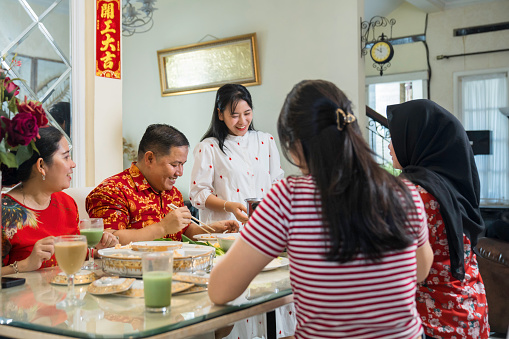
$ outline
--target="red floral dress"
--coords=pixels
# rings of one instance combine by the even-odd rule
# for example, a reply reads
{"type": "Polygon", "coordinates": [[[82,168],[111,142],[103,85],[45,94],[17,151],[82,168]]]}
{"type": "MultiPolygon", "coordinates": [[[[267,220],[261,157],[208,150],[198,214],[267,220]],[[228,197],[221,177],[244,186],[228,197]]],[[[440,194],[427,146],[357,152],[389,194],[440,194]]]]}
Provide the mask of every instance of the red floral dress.
{"type": "Polygon", "coordinates": [[[489,338],[488,308],[484,285],[478,269],[478,264],[469,239],[464,235],[463,239],[464,247],[465,275],[464,281],[459,281],[451,276],[450,269],[450,258],[445,226],[439,210],[438,201],[422,187],[417,186],[424,203],[428,218],[429,236],[429,241],[434,253],[434,260],[428,276],[425,281],[417,285],[416,303],[426,334],[434,338],[452,338],[459,339],[469,338],[476,339],[489,338]]]}
{"type": "MultiPolygon", "coordinates": [[[[36,242],[41,239],[52,236],[79,234],[78,221],[78,213],[76,204],[74,200],[64,192],[56,192],[51,195],[51,201],[48,207],[43,210],[37,210],[29,208],[8,194],[2,195],[2,256],[4,266],[26,259],[31,253],[36,242]]],[[[41,268],[56,266],[57,264],[54,254],[49,260],[43,261],[41,268]]]]}
{"type": "MultiPolygon", "coordinates": [[[[89,216],[103,219],[105,229],[109,228],[118,230],[125,229],[140,229],[149,225],[160,222],[167,214],[173,212],[169,205],[173,204],[179,207],[185,206],[181,192],[175,187],[168,191],[164,191],[160,193],[155,192],[134,163],[132,163],[131,167],[118,174],[106,179],[89,194],[86,200],[86,208],[89,216]]],[[[182,241],[182,234],[186,231],[187,226],[177,233],[166,235],[165,238],[170,238],[177,241],[182,241]]]]}

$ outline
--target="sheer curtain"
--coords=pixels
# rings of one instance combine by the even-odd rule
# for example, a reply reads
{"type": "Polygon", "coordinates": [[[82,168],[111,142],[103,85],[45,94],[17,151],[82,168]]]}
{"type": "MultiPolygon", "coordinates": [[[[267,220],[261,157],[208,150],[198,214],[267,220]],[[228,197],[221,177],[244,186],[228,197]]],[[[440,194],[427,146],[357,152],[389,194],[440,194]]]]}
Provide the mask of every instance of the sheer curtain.
{"type": "Polygon", "coordinates": [[[466,130],[492,130],[492,155],[476,155],[475,160],[479,171],[481,186],[481,204],[488,205],[509,204],[509,118],[500,112],[499,108],[508,106],[507,72],[477,76],[466,76],[461,78],[461,83],[463,123],[466,130]]]}

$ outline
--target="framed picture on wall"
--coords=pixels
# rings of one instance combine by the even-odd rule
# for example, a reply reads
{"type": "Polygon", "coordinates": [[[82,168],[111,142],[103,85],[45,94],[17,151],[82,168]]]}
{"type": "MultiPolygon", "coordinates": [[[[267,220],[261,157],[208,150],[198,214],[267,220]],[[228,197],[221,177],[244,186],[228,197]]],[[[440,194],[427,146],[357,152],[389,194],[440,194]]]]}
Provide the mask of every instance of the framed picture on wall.
{"type": "Polygon", "coordinates": [[[222,39],[167,49],[157,51],[160,76],[161,96],[168,96],[216,90],[223,85],[229,83],[241,84],[245,86],[257,85],[261,84],[259,69],[256,39],[256,33],[222,39]]]}

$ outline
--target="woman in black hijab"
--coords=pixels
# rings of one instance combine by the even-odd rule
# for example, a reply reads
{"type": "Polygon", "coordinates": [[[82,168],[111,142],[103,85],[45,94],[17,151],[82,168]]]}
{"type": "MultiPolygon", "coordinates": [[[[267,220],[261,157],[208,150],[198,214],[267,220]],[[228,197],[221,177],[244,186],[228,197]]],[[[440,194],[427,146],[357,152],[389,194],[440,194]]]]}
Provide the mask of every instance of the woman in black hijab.
{"type": "Polygon", "coordinates": [[[430,100],[414,100],[403,104],[388,106],[387,113],[392,140],[389,147],[395,168],[403,169],[402,175],[417,185],[428,216],[429,240],[434,252],[434,261],[427,279],[418,285],[416,298],[417,306],[428,338],[488,338],[489,330],[486,295],[473,249],[484,226],[479,207],[480,183],[472,149],[463,126],[451,113],[430,100]]]}

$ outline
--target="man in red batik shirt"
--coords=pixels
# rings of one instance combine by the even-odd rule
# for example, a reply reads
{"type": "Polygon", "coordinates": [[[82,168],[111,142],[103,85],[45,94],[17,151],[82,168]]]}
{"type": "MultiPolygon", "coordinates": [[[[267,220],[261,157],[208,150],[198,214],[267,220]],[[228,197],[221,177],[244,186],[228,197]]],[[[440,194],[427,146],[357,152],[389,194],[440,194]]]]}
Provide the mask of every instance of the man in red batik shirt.
{"type": "MultiPolygon", "coordinates": [[[[103,218],[105,227],[117,230],[113,233],[118,236],[121,244],[139,241],[149,241],[164,237],[180,241],[183,233],[190,238],[203,232],[198,226],[191,222],[191,214],[188,208],[184,206],[182,194],[174,185],[176,180],[183,174],[183,165],[187,160],[189,143],[185,135],[173,127],[163,124],[155,124],[149,126],[145,132],[139,145],[137,162],[133,162],[131,167],[118,174],[106,179],[87,196],[86,207],[90,217],[103,218]],[[170,209],[170,204],[177,206],[175,210],[170,209]]],[[[220,233],[226,230],[233,232],[238,232],[238,223],[233,220],[227,221],[218,221],[209,225],[220,233]]]]}

